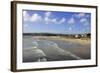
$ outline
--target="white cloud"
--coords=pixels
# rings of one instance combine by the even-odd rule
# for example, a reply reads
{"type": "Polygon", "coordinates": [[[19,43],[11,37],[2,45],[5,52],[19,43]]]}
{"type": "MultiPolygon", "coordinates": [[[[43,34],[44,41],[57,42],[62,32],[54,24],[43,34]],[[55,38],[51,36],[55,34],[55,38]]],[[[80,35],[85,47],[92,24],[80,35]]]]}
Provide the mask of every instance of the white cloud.
{"type": "Polygon", "coordinates": [[[30,21],[33,22],[34,22],[42,20],[42,18],[39,14],[35,13],[31,16],[30,21]]]}
{"type": "Polygon", "coordinates": [[[46,22],[50,22],[52,20],[48,17],[45,17],[44,20],[46,22]]]}
{"type": "Polygon", "coordinates": [[[57,23],[57,19],[55,18],[50,21],[56,24],[57,23]]]}
{"type": "Polygon", "coordinates": [[[46,12],[45,15],[45,17],[47,17],[51,16],[52,13],[50,12],[46,12]]]}
{"type": "Polygon", "coordinates": [[[80,19],[81,24],[82,23],[87,22],[87,19],[85,18],[81,18],[83,19],[80,19]]]}
{"type": "Polygon", "coordinates": [[[50,21],[56,24],[61,24],[65,22],[66,20],[67,19],[63,18],[59,20],[58,20],[55,18],[50,21]]]}
{"type": "Polygon", "coordinates": [[[85,16],[85,13],[78,13],[80,14],[75,14],[75,17],[80,18],[85,16]]]}
{"type": "Polygon", "coordinates": [[[47,24],[52,21],[49,17],[51,16],[51,12],[46,12],[45,15],[44,20],[46,24],[47,24]]]}
{"type": "Polygon", "coordinates": [[[44,18],[45,21],[49,21],[49,18],[47,17],[44,18]]]}
{"type": "Polygon", "coordinates": [[[73,30],[72,29],[72,27],[69,27],[69,31],[73,30]]]}
{"type": "Polygon", "coordinates": [[[24,22],[25,21],[33,22],[40,21],[42,18],[39,14],[35,13],[31,16],[29,15],[27,11],[23,11],[24,22]]]}
{"type": "Polygon", "coordinates": [[[58,24],[58,22],[56,18],[51,19],[47,17],[44,18],[46,19],[44,19],[46,24],[51,23],[58,24]]]}
{"type": "Polygon", "coordinates": [[[45,17],[44,20],[46,24],[47,24],[52,20],[47,17],[45,17]]]}
{"type": "Polygon", "coordinates": [[[51,23],[57,24],[61,24],[65,22],[66,20],[67,19],[63,18],[59,20],[56,19],[58,18],[53,18],[51,19],[47,17],[45,19],[46,24],[51,23]]]}
{"type": "Polygon", "coordinates": [[[30,19],[30,17],[27,11],[23,11],[24,22],[25,21],[29,21],[30,19]]]}
{"type": "Polygon", "coordinates": [[[29,16],[27,12],[28,11],[23,11],[23,16],[26,17],[24,16],[29,16]]]}
{"type": "MultiPolygon", "coordinates": [[[[64,17],[58,20],[56,19],[58,18],[52,17],[54,18],[50,18],[50,16],[53,16],[52,12],[46,12],[44,16],[44,18],[42,18],[42,16],[36,13],[32,14],[32,16],[29,15],[27,11],[24,11],[23,13],[24,21],[34,22],[38,22],[42,21],[46,23],[47,24],[52,23],[57,24],[61,24],[65,22],[66,20],[64,17]]],[[[26,25],[25,24],[25,26],[26,26],[26,25]]]]}
{"type": "Polygon", "coordinates": [[[78,16],[81,17],[85,16],[85,13],[79,13],[78,16]]]}
{"type": "Polygon", "coordinates": [[[81,23],[85,26],[89,25],[89,23],[87,19],[86,18],[82,18],[81,20],[80,18],[80,23],[81,23]]]}
{"type": "Polygon", "coordinates": [[[59,21],[59,24],[61,24],[65,22],[66,20],[67,19],[63,18],[59,21]]]}
{"type": "Polygon", "coordinates": [[[46,24],[51,23],[57,24],[61,24],[65,22],[67,20],[64,18],[59,19],[61,20],[57,20],[57,18],[53,17],[55,18],[49,18],[53,16],[52,12],[46,12],[45,15],[44,20],[46,24]]]}
{"type": "Polygon", "coordinates": [[[74,24],[75,23],[75,19],[73,17],[68,20],[68,24],[74,24]]]}

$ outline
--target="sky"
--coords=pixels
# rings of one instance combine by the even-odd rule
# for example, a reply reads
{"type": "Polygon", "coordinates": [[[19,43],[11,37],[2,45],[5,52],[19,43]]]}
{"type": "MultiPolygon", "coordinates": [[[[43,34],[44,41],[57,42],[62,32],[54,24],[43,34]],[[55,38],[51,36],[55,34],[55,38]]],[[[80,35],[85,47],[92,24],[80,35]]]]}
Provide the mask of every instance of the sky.
{"type": "Polygon", "coordinates": [[[90,33],[91,31],[91,13],[77,12],[68,12],[54,11],[50,11],[34,10],[23,10],[23,24],[22,22],[23,26],[23,33],[53,33],[68,34],[79,34],[90,33]]]}

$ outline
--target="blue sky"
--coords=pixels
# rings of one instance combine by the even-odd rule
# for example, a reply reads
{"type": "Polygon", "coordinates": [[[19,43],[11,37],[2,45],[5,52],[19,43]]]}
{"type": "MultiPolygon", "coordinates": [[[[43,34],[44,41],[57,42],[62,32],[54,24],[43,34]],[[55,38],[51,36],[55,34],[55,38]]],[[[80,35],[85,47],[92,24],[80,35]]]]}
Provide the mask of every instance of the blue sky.
{"type": "Polygon", "coordinates": [[[90,13],[76,12],[69,12],[53,11],[48,11],[32,10],[23,10],[23,33],[55,33],[70,34],[77,34],[90,33],[91,31],[91,15],[90,13]]]}

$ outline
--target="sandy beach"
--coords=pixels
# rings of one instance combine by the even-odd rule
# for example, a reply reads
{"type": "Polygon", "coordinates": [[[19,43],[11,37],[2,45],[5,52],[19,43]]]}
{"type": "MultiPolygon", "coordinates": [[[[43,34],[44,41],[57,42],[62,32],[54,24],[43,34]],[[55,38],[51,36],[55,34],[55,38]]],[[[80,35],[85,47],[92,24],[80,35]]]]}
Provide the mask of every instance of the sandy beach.
{"type": "Polygon", "coordinates": [[[44,53],[45,55],[47,59],[47,61],[56,61],[71,60],[77,60],[90,59],[91,57],[90,52],[91,54],[91,47],[90,43],[91,45],[90,41],[91,43],[90,39],[84,39],[68,38],[64,38],[52,36],[49,37],[45,36],[33,36],[29,38],[25,38],[25,40],[23,42],[23,47],[24,45],[23,50],[23,62],[36,62],[37,60],[37,56],[38,54],[43,55],[43,54],[44,53]],[[40,52],[36,53],[36,51],[34,52],[33,48],[25,48],[28,47],[35,47],[33,46],[34,42],[38,44],[38,47],[37,48],[43,52],[43,53],[38,53],[40,52]]]}
{"type": "Polygon", "coordinates": [[[76,42],[83,45],[88,44],[90,44],[91,41],[90,38],[83,39],[81,38],[65,38],[61,37],[57,36],[59,37],[53,36],[33,36],[33,38],[46,40],[50,39],[55,40],[62,40],[67,42],[70,41],[72,42],[76,42]]]}

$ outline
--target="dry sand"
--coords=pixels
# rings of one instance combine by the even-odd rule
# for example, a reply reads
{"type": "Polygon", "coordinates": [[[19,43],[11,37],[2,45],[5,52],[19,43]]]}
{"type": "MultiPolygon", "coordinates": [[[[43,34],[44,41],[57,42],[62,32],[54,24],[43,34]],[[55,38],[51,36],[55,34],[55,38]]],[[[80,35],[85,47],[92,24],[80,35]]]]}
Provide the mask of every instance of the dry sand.
{"type": "Polygon", "coordinates": [[[33,36],[33,38],[41,39],[46,40],[46,39],[49,40],[47,39],[58,40],[62,40],[68,42],[68,41],[75,42],[79,43],[83,45],[90,44],[91,42],[90,38],[80,39],[82,38],[65,38],[61,37],[57,36],[59,37],[51,36],[33,36]]]}

